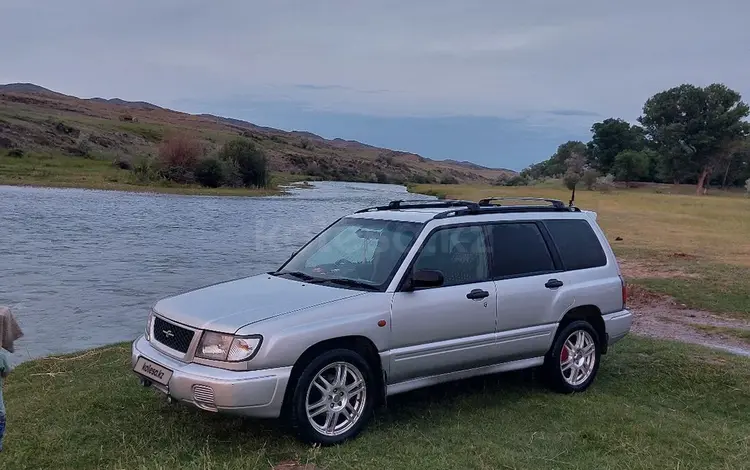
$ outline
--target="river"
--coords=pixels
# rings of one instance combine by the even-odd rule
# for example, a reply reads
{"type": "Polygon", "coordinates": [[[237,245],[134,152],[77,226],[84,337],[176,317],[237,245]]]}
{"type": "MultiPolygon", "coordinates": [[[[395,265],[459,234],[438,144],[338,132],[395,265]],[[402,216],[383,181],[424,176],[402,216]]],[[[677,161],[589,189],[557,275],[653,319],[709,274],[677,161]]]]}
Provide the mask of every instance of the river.
{"type": "Polygon", "coordinates": [[[135,338],[143,329],[150,306],[161,298],[213,283],[275,269],[312,236],[339,217],[361,208],[399,199],[428,198],[407,193],[403,186],[334,182],[320,182],[312,189],[292,189],[290,195],[258,198],[165,195],[108,191],[0,186],[0,305],[9,305],[26,335],[16,343],[15,363],[52,354],[68,353],[135,338]]]}

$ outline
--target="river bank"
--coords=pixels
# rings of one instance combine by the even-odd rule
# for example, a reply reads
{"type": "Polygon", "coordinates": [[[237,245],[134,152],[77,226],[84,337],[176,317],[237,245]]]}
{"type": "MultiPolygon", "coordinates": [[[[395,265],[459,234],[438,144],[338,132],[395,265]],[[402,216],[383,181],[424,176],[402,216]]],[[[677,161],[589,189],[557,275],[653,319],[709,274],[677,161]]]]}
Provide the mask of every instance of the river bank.
{"type": "Polygon", "coordinates": [[[7,380],[5,394],[8,412],[6,448],[0,456],[3,470],[51,468],[77,469],[132,468],[224,468],[271,469],[283,462],[307,463],[323,469],[403,469],[510,468],[525,469],[548,468],[744,468],[749,457],[750,360],[676,342],[650,340],[632,336],[622,341],[604,357],[596,382],[586,393],[568,396],[549,392],[533,371],[502,374],[437,386],[396,396],[388,400],[388,408],[377,412],[371,427],[356,440],[335,448],[308,447],[297,442],[279,421],[244,420],[165,403],[164,397],[139,385],[131,370],[128,342],[66,356],[40,359],[21,364],[7,380]]]}
{"type": "Polygon", "coordinates": [[[135,178],[133,172],[114,166],[111,161],[69,156],[57,156],[27,155],[21,158],[0,154],[0,185],[57,188],[72,188],[166,194],[222,196],[245,196],[250,197],[284,195],[288,193],[286,188],[290,185],[303,186],[310,178],[304,175],[295,175],[288,173],[272,173],[269,188],[235,188],[227,187],[211,188],[194,184],[190,185],[161,181],[142,182],[135,178]]]}

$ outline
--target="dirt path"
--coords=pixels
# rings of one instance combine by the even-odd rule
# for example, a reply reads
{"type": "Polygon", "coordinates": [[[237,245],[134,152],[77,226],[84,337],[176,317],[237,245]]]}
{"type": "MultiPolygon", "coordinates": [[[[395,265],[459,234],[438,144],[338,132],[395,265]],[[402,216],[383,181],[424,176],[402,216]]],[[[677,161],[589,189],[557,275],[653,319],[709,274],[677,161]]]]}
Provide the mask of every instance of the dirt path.
{"type": "Polygon", "coordinates": [[[633,333],[649,337],[671,339],[689,343],[698,344],[750,357],[750,340],[742,337],[750,338],[750,322],[728,318],[704,311],[689,309],[667,296],[652,293],[635,286],[629,285],[629,308],[634,313],[633,333]]]}

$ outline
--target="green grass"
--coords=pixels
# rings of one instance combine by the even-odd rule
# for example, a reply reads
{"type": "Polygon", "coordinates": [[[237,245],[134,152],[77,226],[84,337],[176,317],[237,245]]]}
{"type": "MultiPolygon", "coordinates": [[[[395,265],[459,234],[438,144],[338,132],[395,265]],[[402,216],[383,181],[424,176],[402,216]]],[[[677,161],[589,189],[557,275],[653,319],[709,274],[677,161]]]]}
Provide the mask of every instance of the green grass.
{"type": "Polygon", "coordinates": [[[110,160],[57,155],[47,155],[33,154],[18,158],[8,156],[7,153],[0,153],[0,185],[14,185],[76,188],[181,194],[223,196],[262,196],[284,194],[275,187],[282,181],[304,179],[300,177],[293,178],[283,174],[272,174],[272,187],[265,189],[231,188],[209,188],[196,185],[181,185],[165,181],[159,181],[146,184],[138,182],[132,172],[115,167],[110,160]]]}
{"type": "Polygon", "coordinates": [[[747,469],[750,449],[750,360],[674,343],[630,337],[604,357],[596,383],[584,394],[564,395],[549,392],[531,371],[496,375],[424,389],[391,398],[387,409],[378,411],[368,430],[357,439],[342,446],[321,449],[300,444],[276,421],[245,420],[167,404],[159,394],[139,387],[129,368],[129,345],[118,345],[85,353],[82,357],[50,358],[23,364],[9,377],[5,391],[8,414],[6,449],[0,458],[3,469],[76,468],[177,468],[186,469],[221,468],[266,469],[286,459],[313,463],[325,469],[526,469],[549,468],[601,469],[612,468],[639,469],[747,469]]]}
{"type": "Polygon", "coordinates": [[[127,122],[116,125],[120,130],[141,136],[146,140],[150,142],[160,142],[163,138],[165,134],[164,126],[154,124],[140,123],[127,122]]]}

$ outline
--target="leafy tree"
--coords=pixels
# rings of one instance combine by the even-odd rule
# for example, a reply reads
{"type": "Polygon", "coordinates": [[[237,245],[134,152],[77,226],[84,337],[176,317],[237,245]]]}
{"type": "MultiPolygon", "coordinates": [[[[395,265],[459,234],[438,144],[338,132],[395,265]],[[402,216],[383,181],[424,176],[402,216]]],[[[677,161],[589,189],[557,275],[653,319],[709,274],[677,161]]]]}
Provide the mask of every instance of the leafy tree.
{"type": "Polygon", "coordinates": [[[225,168],[221,161],[214,158],[207,158],[199,162],[194,174],[197,182],[204,186],[215,188],[224,184],[225,178],[225,168]]]}
{"type": "Polygon", "coordinates": [[[617,155],[624,150],[641,150],[645,148],[646,142],[644,131],[642,127],[631,124],[624,120],[617,118],[610,118],[591,126],[592,139],[588,144],[588,148],[592,165],[604,175],[610,171],[617,155]]]}
{"type": "Polygon", "coordinates": [[[703,88],[692,85],[684,84],[656,94],[647,101],[643,108],[643,114],[639,119],[655,147],[661,153],[663,161],[662,170],[671,173],[676,182],[682,172],[688,171],[697,176],[697,194],[702,194],[705,184],[733,142],[746,136],[749,132],[748,125],[744,120],[750,113],[750,109],[741,99],[740,94],[722,84],[713,84],[703,88]]]}
{"type": "Polygon", "coordinates": [[[597,180],[600,176],[599,172],[593,169],[587,169],[583,174],[581,180],[587,190],[593,190],[595,186],[597,180]]]}
{"type": "Polygon", "coordinates": [[[565,161],[566,169],[563,179],[564,183],[568,189],[573,190],[582,178],[586,167],[586,158],[585,153],[572,150],[568,157],[565,161]]]}
{"type": "Polygon", "coordinates": [[[244,186],[251,187],[267,187],[269,182],[268,160],[264,152],[256,147],[253,143],[248,140],[241,138],[228,141],[222,148],[219,153],[219,158],[235,167],[241,181],[244,186]]]}
{"type": "Polygon", "coordinates": [[[625,150],[616,156],[613,164],[613,168],[616,178],[621,181],[625,181],[627,187],[630,182],[647,175],[649,168],[651,159],[649,154],[645,151],[625,150]]]}

